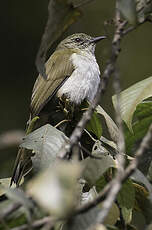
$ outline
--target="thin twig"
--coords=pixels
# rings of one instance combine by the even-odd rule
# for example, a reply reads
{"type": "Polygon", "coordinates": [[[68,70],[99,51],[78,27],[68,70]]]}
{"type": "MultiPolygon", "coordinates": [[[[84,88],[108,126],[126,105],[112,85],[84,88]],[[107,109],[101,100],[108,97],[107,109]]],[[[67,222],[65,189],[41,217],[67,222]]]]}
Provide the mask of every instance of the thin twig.
{"type": "Polygon", "coordinates": [[[144,21],[139,23],[139,24],[135,26],[131,26],[122,32],[124,34],[122,35],[127,35],[128,33],[133,31],[139,27],[147,22],[150,22],[151,24],[152,20],[150,17],[147,17],[147,19],[146,17],[144,21]]]}

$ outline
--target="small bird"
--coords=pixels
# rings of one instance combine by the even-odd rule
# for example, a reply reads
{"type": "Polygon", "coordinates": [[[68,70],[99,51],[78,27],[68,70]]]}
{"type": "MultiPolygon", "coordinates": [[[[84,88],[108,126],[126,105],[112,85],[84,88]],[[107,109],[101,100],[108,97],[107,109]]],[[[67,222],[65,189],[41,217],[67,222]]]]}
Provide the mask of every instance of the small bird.
{"type": "MultiPolygon", "coordinates": [[[[29,125],[34,117],[39,116],[40,120],[34,127],[32,131],[49,122],[53,125],[57,125],[61,120],[71,116],[73,116],[73,110],[78,111],[74,108],[79,108],[82,103],[86,100],[87,101],[92,102],[97,92],[100,82],[100,71],[95,56],[95,47],[97,42],[102,40],[106,38],[106,36],[92,37],[83,33],[78,33],[67,37],[67,38],[60,42],[55,51],[50,57],[46,63],[46,70],[47,80],[40,75],[39,75],[34,85],[31,100],[30,110],[31,110],[29,125]]],[[[30,161],[30,154],[26,154],[24,149],[20,148],[15,165],[13,174],[12,178],[12,182],[14,182],[18,185],[26,167],[25,162],[27,166],[30,161]]]]}

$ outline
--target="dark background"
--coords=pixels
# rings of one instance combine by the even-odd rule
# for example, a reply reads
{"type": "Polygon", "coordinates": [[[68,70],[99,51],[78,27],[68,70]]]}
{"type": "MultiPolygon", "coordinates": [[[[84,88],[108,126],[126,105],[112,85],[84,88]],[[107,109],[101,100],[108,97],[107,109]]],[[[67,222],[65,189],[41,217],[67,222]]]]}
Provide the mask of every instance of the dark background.
{"type": "MultiPolygon", "coordinates": [[[[13,0],[1,1],[0,24],[1,22],[1,34],[0,38],[1,50],[0,54],[1,58],[1,67],[0,100],[1,104],[0,121],[0,134],[13,129],[24,129],[29,115],[29,107],[32,88],[37,75],[35,64],[35,60],[47,18],[47,10],[48,0],[33,0],[27,1],[13,0]]],[[[123,90],[136,82],[148,77],[152,75],[152,25],[147,23],[125,37],[122,43],[122,51],[119,57],[118,64],[120,71],[122,87],[123,90]]],[[[109,25],[110,26],[104,27],[104,20],[112,20],[114,13],[114,1],[96,0],[89,4],[85,5],[82,9],[83,15],[80,20],[71,26],[62,37],[63,38],[70,34],[77,32],[84,32],[93,36],[108,35],[107,41],[104,41],[97,45],[96,54],[99,65],[102,72],[110,53],[110,43],[113,27],[109,25]]],[[[1,156],[0,167],[0,177],[5,177],[10,176],[17,151],[16,147],[12,148],[2,149],[0,151],[1,156]]],[[[112,80],[110,80],[107,92],[101,100],[102,105],[113,117],[113,110],[111,100],[111,96],[113,95],[112,80]]]]}

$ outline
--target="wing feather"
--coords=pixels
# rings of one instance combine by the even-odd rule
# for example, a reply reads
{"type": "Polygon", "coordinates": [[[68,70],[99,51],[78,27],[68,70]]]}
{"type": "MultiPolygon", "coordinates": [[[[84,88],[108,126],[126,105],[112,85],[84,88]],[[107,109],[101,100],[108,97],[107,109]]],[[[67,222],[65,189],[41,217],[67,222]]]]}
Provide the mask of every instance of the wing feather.
{"type": "Polygon", "coordinates": [[[74,66],[73,65],[71,60],[70,62],[70,56],[74,53],[72,52],[74,51],[66,49],[68,50],[59,50],[55,51],[49,59],[46,64],[46,67],[47,79],[44,79],[40,74],[38,77],[34,85],[31,100],[31,113],[32,117],[38,115],[44,106],[51,98],[57,91],[61,86],[62,84],[66,79],[66,78],[70,76],[74,70],[74,66]]]}

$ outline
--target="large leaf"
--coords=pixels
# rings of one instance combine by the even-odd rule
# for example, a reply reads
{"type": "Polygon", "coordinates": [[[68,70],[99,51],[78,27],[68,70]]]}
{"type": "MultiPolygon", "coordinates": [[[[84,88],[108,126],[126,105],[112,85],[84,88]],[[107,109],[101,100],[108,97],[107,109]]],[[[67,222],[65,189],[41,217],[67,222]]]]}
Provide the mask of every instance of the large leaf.
{"type": "Polygon", "coordinates": [[[144,137],[147,132],[149,127],[152,122],[152,102],[146,101],[144,102],[143,102],[138,105],[137,104],[136,110],[134,114],[134,116],[136,120],[137,121],[133,122],[132,129],[133,129],[133,133],[131,133],[128,129],[127,127],[125,130],[125,138],[126,148],[127,154],[132,153],[131,151],[134,145],[135,144],[144,137]]]}
{"type": "MultiPolygon", "coordinates": [[[[132,124],[131,126],[133,115],[136,109],[136,106],[144,100],[152,96],[152,77],[150,77],[146,79],[137,83],[125,90],[120,93],[120,110],[122,119],[124,120],[130,130],[132,131],[132,124]]],[[[117,106],[117,95],[115,95],[112,98],[115,109],[117,106]]]]}
{"type": "Polygon", "coordinates": [[[87,130],[92,132],[96,135],[99,140],[102,134],[102,130],[101,119],[100,119],[98,114],[95,112],[97,111],[95,111],[92,116],[90,121],[88,123],[86,127],[87,130]]]}
{"type": "Polygon", "coordinates": [[[113,141],[117,142],[119,133],[118,127],[117,126],[111,118],[99,104],[96,108],[96,112],[104,117],[108,130],[109,133],[113,141]]]}
{"type": "Polygon", "coordinates": [[[48,124],[45,125],[26,136],[23,143],[19,146],[24,148],[34,150],[32,151],[36,154],[32,157],[33,166],[35,170],[37,170],[48,167],[52,162],[53,164],[55,160],[58,152],[62,146],[68,139],[62,132],[52,126],[48,124]]]}
{"type": "MultiPolygon", "coordinates": [[[[120,216],[120,212],[118,207],[117,204],[113,202],[108,214],[104,221],[104,224],[109,225],[115,225],[115,224],[120,216]]],[[[102,208],[102,203],[101,206],[102,208]]]]}
{"type": "Polygon", "coordinates": [[[80,163],[73,163],[65,161],[57,161],[55,165],[50,167],[38,175],[28,183],[27,191],[33,198],[33,199],[37,201],[39,205],[53,215],[59,217],[65,217],[70,214],[78,202],[80,198],[79,197],[79,191],[80,191],[78,182],[78,178],[80,177],[82,170],[80,163]]]}
{"type": "Polygon", "coordinates": [[[123,185],[118,195],[117,200],[119,204],[120,208],[121,206],[122,215],[124,219],[126,224],[130,223],[132,219],[132,211],[134,207],[135,199],[135,192],[134,187],[131,181],[132,180],[127,180],[123,185]]]}

